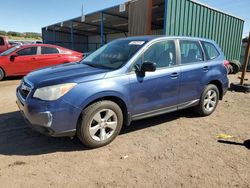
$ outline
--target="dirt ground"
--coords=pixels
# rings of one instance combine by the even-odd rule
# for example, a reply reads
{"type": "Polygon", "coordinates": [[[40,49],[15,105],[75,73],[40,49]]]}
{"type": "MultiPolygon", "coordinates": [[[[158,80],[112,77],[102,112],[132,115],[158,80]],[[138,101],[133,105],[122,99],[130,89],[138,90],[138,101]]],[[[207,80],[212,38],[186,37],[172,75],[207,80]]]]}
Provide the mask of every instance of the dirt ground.
{"type": "MultiPolygon", "coordinates": [[[[135,122],[129,127],[123,129],[121,134],[109,146],[92,150],[85,149],[77,139],[71,140],[67,138],[50,138],[33,131],[28,127],[19,113],[15,101],[15,89],[21,80],[15,79],[8,79],[0,83],[0,187],[128,187],[235,187],[250,187],[250,94],[233,92],[229,91],[214,113],[209,117],[198,117],[189,109],[140,121],[135,122]],[[215,136],[222,133],[232,135],[233,138],[220,140],[215,136]]],[[[238,82],[237,75],[232,75],[229,80],[238,82]]],[[[250,80],[250,73],[246,75],[250,80]]]]}

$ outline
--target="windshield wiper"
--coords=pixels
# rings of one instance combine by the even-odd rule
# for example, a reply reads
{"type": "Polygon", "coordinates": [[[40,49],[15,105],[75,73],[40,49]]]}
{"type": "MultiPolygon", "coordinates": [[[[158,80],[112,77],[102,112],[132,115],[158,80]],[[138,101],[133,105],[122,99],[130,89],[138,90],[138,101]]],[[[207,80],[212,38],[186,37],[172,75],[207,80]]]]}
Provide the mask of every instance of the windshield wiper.
{"type": "Polygon", "coordinates": [[[91,67],[97,67],[97,65],[92,63],[82,63],[91,67]]]}
{"type": "Polygon", "coordinates": [[[89,63],[84,63],[86,62],[82,63],[91,67],[105,69],[113,69],[99,64],[89,63]]]}

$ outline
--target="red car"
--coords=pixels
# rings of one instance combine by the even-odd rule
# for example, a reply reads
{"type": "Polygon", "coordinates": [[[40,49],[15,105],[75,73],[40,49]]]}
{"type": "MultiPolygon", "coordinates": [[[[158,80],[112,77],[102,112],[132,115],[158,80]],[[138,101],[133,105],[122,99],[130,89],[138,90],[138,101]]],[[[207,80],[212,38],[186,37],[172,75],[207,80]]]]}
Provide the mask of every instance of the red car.
{"type": "Polygon", "coordinates": [[[53,45],[43,44],[31,44],[29,45],[16,46],[0,54],[0,80],[8,76],[25,75],[30,72],[37,69],[49,66],[66,63],[71,62],[75,62],[80,60],[84,57],[82,53],[77,52],[57,46],[53,45]]]}
{"type": "Polygon", "coordinates": [[[1,53],[13,47],[14,46],[10,44],[7,37],[5,36],[0,36],[0,53],[1,53]]]}

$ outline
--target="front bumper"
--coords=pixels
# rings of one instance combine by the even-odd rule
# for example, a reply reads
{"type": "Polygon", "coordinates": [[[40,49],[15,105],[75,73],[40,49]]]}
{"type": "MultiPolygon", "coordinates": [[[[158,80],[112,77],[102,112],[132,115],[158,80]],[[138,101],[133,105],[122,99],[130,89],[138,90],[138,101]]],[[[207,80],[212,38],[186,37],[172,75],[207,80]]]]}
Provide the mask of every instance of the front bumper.
{"type": "Polygon", "coordinates": [[[21,113],[32,129],[44,134],[55,137],[74,136],[76,131],[77,122],[81,112],[81,110],[62,100],[52,101],[54,102],[49,102],[28,98],[24,102],[19,95],[17,90],[17,99],[16,103],[19,108],[21,113]]]}

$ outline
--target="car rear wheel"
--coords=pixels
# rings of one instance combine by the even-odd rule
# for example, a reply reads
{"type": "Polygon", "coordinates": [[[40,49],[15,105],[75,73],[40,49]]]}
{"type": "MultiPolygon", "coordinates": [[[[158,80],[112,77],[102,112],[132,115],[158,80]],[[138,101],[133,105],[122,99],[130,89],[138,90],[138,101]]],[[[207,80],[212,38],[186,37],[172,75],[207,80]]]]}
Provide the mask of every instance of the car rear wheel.
{"type": "Polygon", "coordinates": [[[100,101],[91,105],[85,109],[84,109],[82,113],[82,117],[77,129],[77,135],[84,145],[90,148],[97,148],[108,144],[113,141],[120,132],[123,122],[123,114],[119,106],[115,103],[111,101],[100,101]]]}
{"type": "Polygon", "coordinates": [[[4,71],[2,71],[4,70],[0,68],[0,81],[4,79],[5,75],[4,71]]]}
{"type": "Polygon", "coordinates": [[[204,90],[201,96],[199,104],[195,109],[201,116],[207,116],[213,113],[217,106],[219,99],[219,93],[218,89],[215,85],[211,84],[209,84],[204,90]]]}

